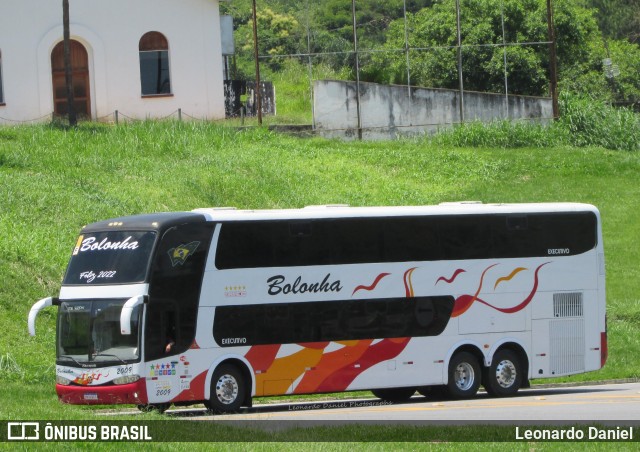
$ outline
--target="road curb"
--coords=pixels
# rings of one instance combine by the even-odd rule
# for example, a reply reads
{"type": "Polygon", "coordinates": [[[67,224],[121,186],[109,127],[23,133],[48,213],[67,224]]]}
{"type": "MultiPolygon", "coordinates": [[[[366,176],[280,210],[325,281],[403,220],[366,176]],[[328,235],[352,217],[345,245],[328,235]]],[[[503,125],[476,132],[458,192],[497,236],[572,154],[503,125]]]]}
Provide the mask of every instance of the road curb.
{"type": "Polygon", "coordinates": [[[625,379],[616,379],[593,381],[568,382],[560,383],[544,383],[540,384],[532,383],[530,388],[525,389],[538,389],[555,388],[570,387],[591,386],[595,386],[611,384],[619,384],[636,383],[640,382],[640,378],[627,378],[625,379]]]}

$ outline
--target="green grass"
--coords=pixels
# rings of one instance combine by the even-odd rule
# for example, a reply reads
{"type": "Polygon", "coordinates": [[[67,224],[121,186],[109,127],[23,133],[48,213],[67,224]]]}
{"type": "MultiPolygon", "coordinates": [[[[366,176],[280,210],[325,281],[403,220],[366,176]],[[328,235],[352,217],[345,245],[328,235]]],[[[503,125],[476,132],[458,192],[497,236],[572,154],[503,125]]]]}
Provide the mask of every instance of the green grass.
{"type": "MultiPolygon", "coordinates": [[[[37,319],[37,337],[28,337],[26,319],[30,306],[40,298],[56,294],[78,232],[84,224],[106,218],[145,212],[185,210],[210,206],[236,206],[240,208],[286,208],[313,204],[346,203],[354,206],[375,205],[418,205],[460,200],[481,200],[485,202],[520,202],[575,201],[595,204],[602,212],[607,263],[607,288],[610,358],[602,371],[572,377],[570,381],[617,378],[640,378],[637,358],[640,354],[640,216],[639,152],[614,151],[596,147],[525,147],[514,149],[453,147],[423,139],[376,143],[330,141],[283,136],[261,129],[238,131],[221,126],[194,122],[142,122],[117,126],[85,124],[74,130],[48,125],[0,129],[0,324],[0,419],[94,419],[93,409],[58,404],[54,392],[55,309],[44,310],[37,319]]],[[[396,437],[412,439],[406,432],[396,437]]]]}

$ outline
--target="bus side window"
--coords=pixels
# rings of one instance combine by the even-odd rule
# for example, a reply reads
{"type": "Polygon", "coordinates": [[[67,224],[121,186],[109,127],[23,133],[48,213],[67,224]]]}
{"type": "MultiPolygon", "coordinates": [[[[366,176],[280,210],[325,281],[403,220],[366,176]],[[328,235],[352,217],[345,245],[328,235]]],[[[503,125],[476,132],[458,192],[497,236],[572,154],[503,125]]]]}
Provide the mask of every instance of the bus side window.
{"type": "Polygon", "coordinates": [[[214,224],[190,223],[170,227],[162,235],[154,253],[150,279],[148,310],[148,319],[145,326],[147,338],[145,347],[147,359],[155,359],[165,356],[168,344],[175,343],[169,348],[171,354],[183,353],[192,345],[195,335],[198,306],[203,276],[214,224]]]}
{"type": "Polygon", "coordinates": [[[320,305],[320,308],[315,309],[311,314],[316,316],[314,321],[318,327],[318,336],[317,340],[320,341],[332,340],[339,335],[343,331],[341,327],[340,320],[342,314],[342,302],[334,302],[320,305]]]}
{"type": "Polygon", "coordinates": [[[175,352],[175,346],[178,340],[176,324],[176,316],[175,311],[167,311],[163,317],[164,340],[162,341],[165,345],[163,351],[166,354],[171,354],[175,352]]]}
{"type": "Polygon", "coordinates": [[[444,217],[439,223],[439,235],[441,242],[443,258],[447,260],[470,259],[481,259],[492,254],[491,226],[489,221],[485,219],[469,218],[465,220],[463,217],[449,218],[444,217]]]}
{"type": "Polygon", "coordinates": [[[368,330],[373,317],[366,312],[365,306],[366,300],[361,303],[351,303],[347,310],[346,321],[346,326],[345,330],[350,334],[357,333],[362,333],[368,330]]]}
{"type": "Polygon", "coordinates": [[[175,308],[170,304],[155,300],[151,300],[148,306],[147,323],[146,350],[146,359],[149,360],[157,359],[169,353],[174,354],[176,350],[175,345],[180,339],[179,332],[176,327],[177,323],[177,317],[175,308]],[[172,341],[173,343],[168,353],[166,348],[172,341]]]}
{"type": "Polygon", "coordinates": [[[434,307],[432,299],[427,298],[421,298],[416,300],[414,312],[417,325],[422,328],[427,328],[433,323],[435,315],[434,307]]]}

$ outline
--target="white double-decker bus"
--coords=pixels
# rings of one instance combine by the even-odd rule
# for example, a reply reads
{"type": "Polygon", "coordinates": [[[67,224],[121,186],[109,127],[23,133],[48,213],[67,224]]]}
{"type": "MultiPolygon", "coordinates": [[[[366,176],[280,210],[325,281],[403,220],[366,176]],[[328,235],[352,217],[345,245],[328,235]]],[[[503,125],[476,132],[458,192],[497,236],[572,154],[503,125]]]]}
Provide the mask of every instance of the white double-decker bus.
{"type": "Polygon", "coordinates": [[[202,403],[215,412],[235,412],[258,396],[368,390],[384,400],[400,401],[433,388],[445,388],[453,398],[472,397],[481,385],[493,396],[512,396],[532,378],[547,378],[601,369],[606,360],[605,274],[600,215],[595,207],[581,203],[507,204],[454,203],[419,207],[376,207],[314,206],[301,209],[252,211],[213,209],[123,217],[85,226],[76,242],[58,297],[37,301],[29,315],[29,331],[34,334],[37,313],[46,306],[57,305],[56,388],[60,401],[75,404],[135,404],[143,409],[202,403]]]}

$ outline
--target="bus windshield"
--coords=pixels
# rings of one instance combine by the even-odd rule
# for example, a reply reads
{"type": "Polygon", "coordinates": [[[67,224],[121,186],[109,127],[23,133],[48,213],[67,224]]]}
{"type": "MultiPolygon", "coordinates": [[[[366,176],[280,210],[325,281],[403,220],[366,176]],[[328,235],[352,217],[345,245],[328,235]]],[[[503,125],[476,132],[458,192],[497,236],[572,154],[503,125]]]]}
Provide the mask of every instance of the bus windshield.
{"type": "Polygon", "coordinates": [[[80,235],[71,257],[63,283],[67,285],[76,285],[127,284],[144,282],[147,276],[151,254],[157,233],[153,231],[108,231],[80,235]]]}
{"type": "Polygon", "coordinates": [[[139,360],[140,354],[139,333],[141,306],[136,307],[132,316],[132,328],[131,335],[120,335],[120,315],[126,299],[118,300],[97,300],[67,301],[61,303],[59,308],[58,317],[57,357],[58,363],[70,366],[92,363],[103,365],[125,364],[139,360]]]}

